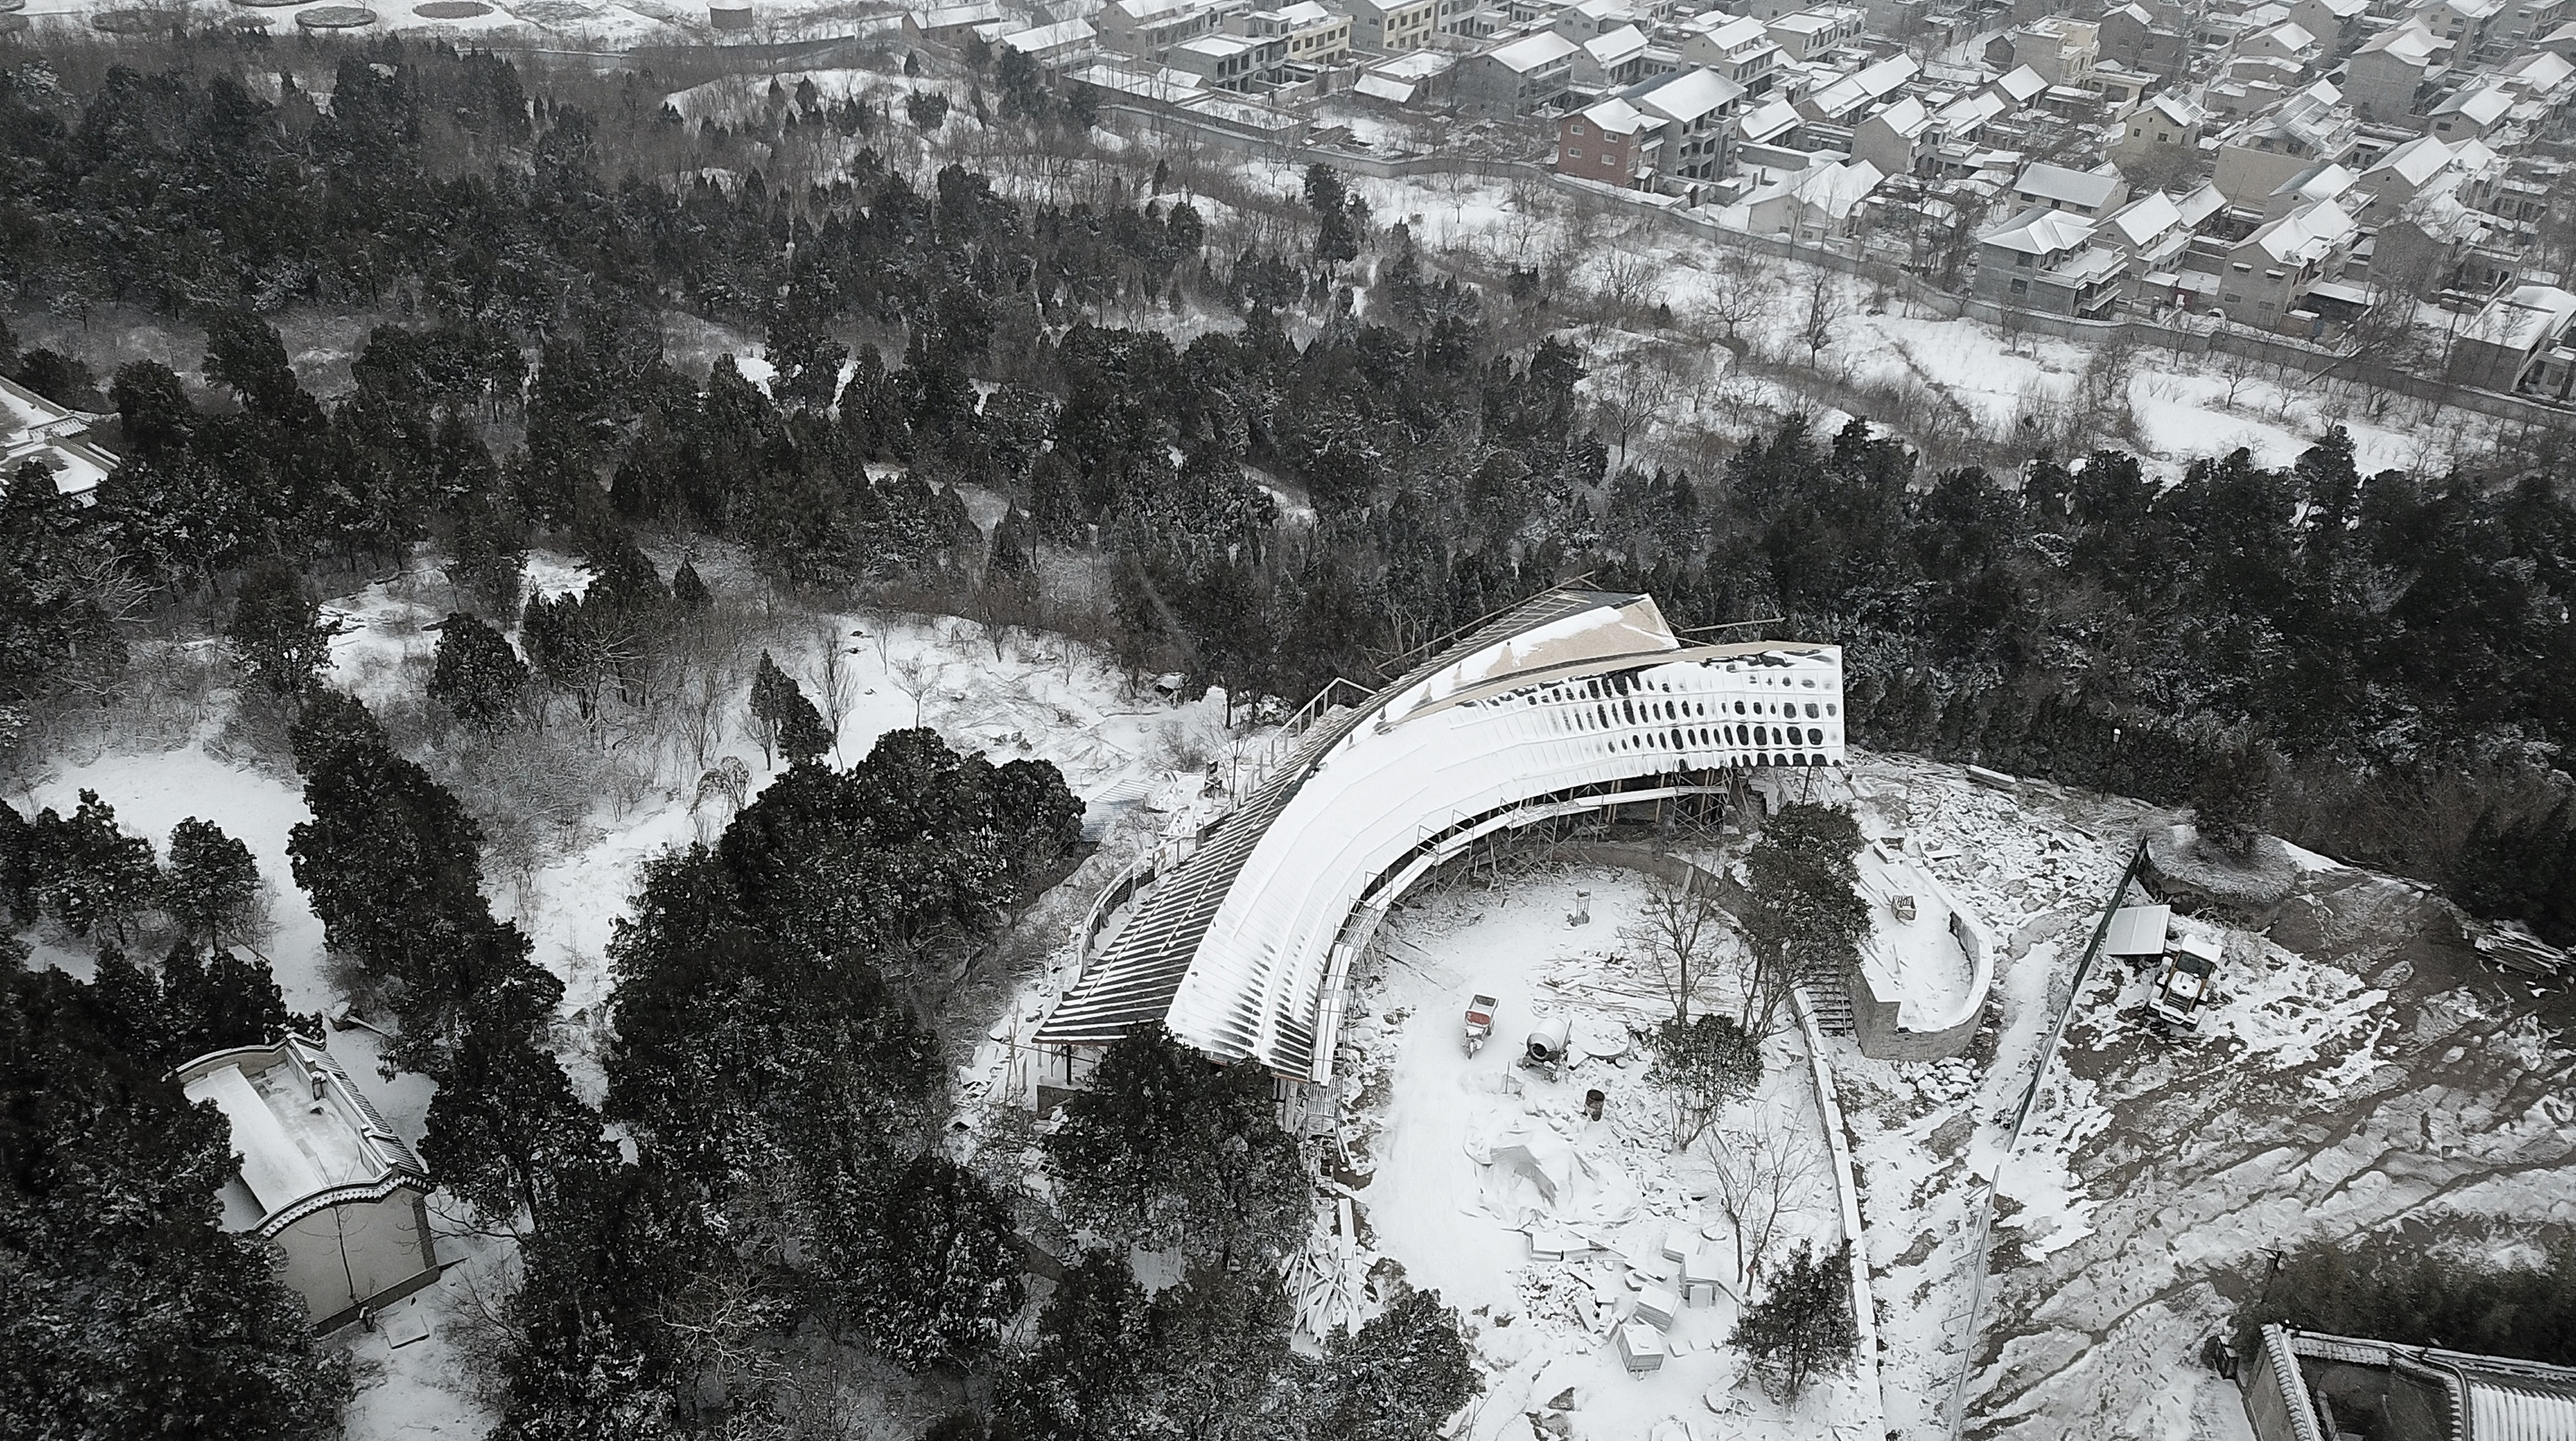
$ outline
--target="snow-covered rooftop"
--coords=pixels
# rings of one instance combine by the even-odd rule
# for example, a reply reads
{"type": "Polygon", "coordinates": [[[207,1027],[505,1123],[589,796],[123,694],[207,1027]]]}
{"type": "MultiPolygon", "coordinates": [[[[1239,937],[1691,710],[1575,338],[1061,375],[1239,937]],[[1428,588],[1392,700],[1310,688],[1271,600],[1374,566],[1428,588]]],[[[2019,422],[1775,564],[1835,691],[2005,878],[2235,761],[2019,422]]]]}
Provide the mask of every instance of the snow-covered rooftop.
{"type": "Polygon", "coordinates": [[[240,1227],[270,1234],[313,1210],[346,1199],[376,1199],[402,1185],[427,1192],[427,1170],[385,1123],[322,1045],[291,1035],[274,1046],[236,1048],[198,1057],[176,1071],[188,1100],[213,1102],[229,1122],[239,1181],[255,1205],[233,1213],[240,1227]]]}

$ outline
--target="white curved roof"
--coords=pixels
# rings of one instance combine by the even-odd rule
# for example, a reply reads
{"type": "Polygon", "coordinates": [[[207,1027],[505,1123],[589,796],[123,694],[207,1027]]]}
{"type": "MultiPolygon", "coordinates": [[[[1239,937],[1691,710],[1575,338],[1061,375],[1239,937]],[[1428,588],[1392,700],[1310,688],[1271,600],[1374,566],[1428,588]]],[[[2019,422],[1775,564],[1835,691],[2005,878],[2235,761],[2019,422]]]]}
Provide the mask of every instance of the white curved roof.
{"type": "Polygon", "coordinates": [[[1844,751],[1839,650],[1786,643],[1684,648],[1648,596],[1556,591],[1533,600],[1319,730],[1284,771],[1206,834],[1196,852],[1165,875],[1035,1036],[1039,1044],[1103,1044],[1152,1019],[1214,1057],[1255,1059],[1281,1073],[1321,1080],[1330,1076],[1332,1037],[1319,1034],[1340,976],[1334,953],[1346,923],[1379,881],[1448,833],[1546,796],[1746,766],[1839,764],[1844,751]]]}

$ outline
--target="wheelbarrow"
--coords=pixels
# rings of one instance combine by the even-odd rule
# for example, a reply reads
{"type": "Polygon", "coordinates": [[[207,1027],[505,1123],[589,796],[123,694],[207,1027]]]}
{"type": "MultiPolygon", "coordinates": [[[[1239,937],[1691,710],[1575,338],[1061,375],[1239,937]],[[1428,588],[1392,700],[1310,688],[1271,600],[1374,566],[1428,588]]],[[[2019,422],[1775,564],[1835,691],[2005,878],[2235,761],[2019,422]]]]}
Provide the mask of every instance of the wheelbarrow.
{"type": "Polygon", "coordinates": [[[1477,1054],[1491,1034],[1497,999],[1491,996],[1479,994],[1473,996],[1465,1014],[1463,1045],[1465,1054],[1471,1057],[1477,1054]]]}

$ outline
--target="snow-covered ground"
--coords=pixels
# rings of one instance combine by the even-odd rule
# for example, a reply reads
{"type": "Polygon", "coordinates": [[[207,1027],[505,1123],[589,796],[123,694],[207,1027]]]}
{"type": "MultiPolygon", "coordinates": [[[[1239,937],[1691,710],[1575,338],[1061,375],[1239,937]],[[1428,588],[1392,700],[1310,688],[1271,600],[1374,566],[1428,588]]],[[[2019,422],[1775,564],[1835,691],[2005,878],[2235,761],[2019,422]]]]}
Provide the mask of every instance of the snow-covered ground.
{"type": "MultiPolygon", "coordinates": [[[[1717,243],[1683,225],[1621,207],[1581,206],[1551,187],[1526,181],[1442,175],[1384,180],[1354,177],[1349,182],[1381,225],[1403,220],[1427,252],[1458,251],[1490,266],[1552,266],[1576,291],[1648,308],[1665,303],[1684,326],[1716,313],[1723,253],[1717,243]]],[[[2122,386],[2144,457],[2168,469],[2243,447],[2267,467],[2290,464],[2331,423],[2349,428],[2362,474],[2393,468],[2438,469],[2493,446],[2500,427],[2491,419],[2374,392],[2358,397],[2294,373],[2284,382],[2232,359],[2144,348],[2122,386]]],[[[2033,335],[2011,336],[1979,320],[1922,314],[1867,281],[1836,274],[1831,340],[1818,357],[1823,368],[1858,383],[1923,385],[1988,433],[2005,434],[2027,414],[2068,405],[2095,351],[2084,344],[2033,335]]],[[[1690,352],[1699,373],[1684,377],[1662,408],[1731,430],[1749,412],[1798,413],[1814,407],[1767,375],[1747,372],[1723,349],[1690,352]]],[[[1808,266],[1763,259],[1776,282],[1765,305],[1739,332],[1757,354],[1786,354],[1803,364],[1808,266]]],[[[1247,177],[1269,176],[1283,167],[1246,162],[1247,177]]],[[[1268,180],[1293,189],[1295,177],[1268,180]]]]}
{"type": "MultiPolygon", "coordinates": [[[[2576,1224],[2576,1112],[2555,1088],[2571,1061],[2464,947],[2444,911],[2419,890],[2303,855],[2297,890],[2265,935],[2223,930],[2222,995],[2197,1040],[2163,1042],[2136,1022],[2145,982],[2111,966],[2094,973],[2019,1148],[2006,1152],[2014,1111],[2067,995],[2073,967],[2137,835],[2166,817],[2134,803],[2027,785],[2014,795],[1971,784],[1961,769],[1860,752],[1815,798],[1850,798],[1870,836],[1909,836],[1923,863],[1998,939],[1989,1022],[1962,1059],[1923,1065],[1869,1061],[1841,1038],[1826,1047],[1854,1156],[1878,1326],[1886,1428],[1909,1441],[1943,1436],[1954,1393],[1981,1434],[2237,1438],[2242,1406],[2194,1357],[2258,1280],[2265,1250],[2406,1223],[2461,1254],[2490,1254],[2545,1224],[2576,1224]],[[1972,1357],[1967,1314],[1990,1186],[1993,1272],[1972,1357]]],[[[1601,1337],[1671,1265],[1664,1247],[1731,1250],[1733,1234],[1708,1211],[1706,1150],[1677,1159],[1633,1029],[1658,1007],[1619,935],[1642,891],[1624,872],[1546,868],[1424,893],[1388,920],[1373,968],[1363,970],[1345,1044],[1341,1181],[1355,1205],[1362,1263],[1385,1258],[1465,1313],[1489,1388],[1468,1435],[1502,1436],[1534,1411],[1576,1436],[1817,1435],[1858,1418],[1860,1388],[1837,1382],[1786,1417],[1759,1397],[1724,1344],[1733,1302],[1682,1307],[1662,1369],[1633,1379],[1601,1337]],[[1563,1012],[1587,1058],[1555,1082],[1510,1064],[1535,1017],[1563,1012]],[[1472,1059],[1459,1046],[1466,997],[1478,991],[1500,998],[1494,1041],[1472,1059]],[[1530,1231],[1600,1246],[1569,1261],[1531,1256],[1530,1231]],[[1569,925],[1578,890],[1589,891],[1589,924],[1569,925]],[[1594,1088],[1606,1093],[1599,1123],[1582,1106],[1594,1088]]],[[[965,1083],[970,1118],[998,1102],[1012,1042],[1067,979],[1069,921],[1124,859],[1206,815],[1209,766],[1265,737],[1225,734],[1217,698],[1184,708],[1132,693],[1104,659],[1053,637],[990,638],[959,619],[851,614],[829,623],[857,637],[840,753],[850,759],[916,713],[961,746],[1052,759],[1113,821],[1100,854],[1033,914],[1033,942],[1056,963],[1007,1001],[965,1083]]],[[[173,746],[68,755],[18,785],[13,801],[69,809],[87,787],[161,847],[179,819],[202,815],[250,845],[271,892],[265,952],[295,1010],[331,1009],[318,923],[291,882],[284,845],[304,806],[292,776],[235,759],[217,705],[173,746]]],[[[680,777],[659,774],[632,798],[599,797],[520,883],[495,892],[568,987],[567,1064],[589,1086],[609,931],[644,856],[703,832],[680,777]]],[[[469,1260],[416,1302],[433,1335],[397,1351],[382,1334],[347,1336],[364,1387],[348,1418],[353,1438],[477,1433],[491,1418],[465,1375],[455,1334],[509,1249],[459,1234],[441,1243],[469,1260]]],[[[339,642],[332,679],[388,706],[414,702],[447,595],[415,573],[334,600],[357,628],[339,642]]],[[[1721,1133],[1776,1136],[1809,1158],[1783,1234],[1830,1238],[1836,1210],[1800,1045],[1793,1035],[1771,1044],[1762,1091],[1719,1122],[1721,1133]]],[[[379,1108],[416,1140],[430,1093],[417,1076],[374,1087],[379,1108]]],[[[371,1038],[358,1029],[331,1038],[361,1079],[377,1074],[371,1038]]],[[[539,589],[581,586],[580,568],[551,556],[530,569],[539,589]]],[[[756,747],[730,732],[721,745],[765,778],[756,747]]],[[[40,955],[85,970],[67,942],[40,955]]]]}
{"type": "MultiPolygon", "coordinates": [[[[1206,764],[1238,742],[1223,731],[1221,694],[1184,707],[1132,692],[1104,658],[1053,636],[1014,637],[998,655],[982,628],[956,618],[876,614],[830,617],[839,633],[863,632],[849,654],[851,703],[839,729],[840,755],[855,761],[887,730],[915,724],[917,685],[920,718],[961,750],[986,750],[999,760],[1030,756],[1055,762],[1078,795],[1101,798],[1115,849],[1131,830],[1158,832],[1169,809],[1199,803],[1206,764]]],[[[191,815],[211,820],[252,849],[267,891],[272,930],[261,946],[293,1011],[337,1011],[340,1000],[325,971],[321,925],[292,879],[286,848],[290,828],[309,816],[295,777],[222,757],[222,695],[194,734],[173,750],[117,750],[47,766],[12,790],[14,804],[71,811],[82,788],[98,791],[127,833],[149,836],[164,855],[172,826],[191,815]]],[[[605,948],[645,858],[706,833],[710,818],[692,812],[690,789],[665,775],[632,806],[602,795],[521,886],[491,885],[496,913],[517,921],[534,942],[534,959],[565,980],[564,1060],[577,1084],[598,1095],[596,1052],[608,993],[605,948]]],[[[442,1226],[441,1254],[467,1260],[405,1306],[430,1322],[431,1338],[393,1350],[384,1333],[345,1332],[340,1341],[358,1361],[361,1390],[346,1419],[351,1440],[481,1434],[494,1420],[465,1374],[452,1332],[511,1261],[509,1246],[442,1226]]],[[[437,636],[426,628],[451,608],[443,584],[418,571],[325,602],[351,629],[336,640],[328,680],[380,706],[416,704],[437,636]]],[[[380,1080],[373,1038],[358,1028],[331,1034],[330,1044],[396,1129],[417,1145],[433,1088],[416,1074],[380,1080]]],[[[566,557],[537,555],[528,569],[530,589],[554,592],[584,587],[588,575],[566,557]]],[[[67,937],[37,937],[37,959],[86,975],[90,950],[67,937]]],[[[746,760],[757,788],[774,772],[731,719],[721,750],[746,760]]],[[[805,658],[782,648],[778,658],[814,694],[805,658]]]]}
{"type": "Polygon", "coordinates": [[[1487,1388],[1462,1434],[1484,1441],[1521,1435],[1527,1413],[1561,1414],[1571,1437],[1616,1439],[1714,1432],[1756,1438],[1820,1435],[1867,1419],[1870,1402],[1856,1376],[1833,1379],[1787,1412],[1764,1399],[1726,1343],[1738,1315],[1735,1231],[1708,1197],[1711,1149],[1744,1134],[1765,1133],[1791,1149],[1795,1169],[1771,1261],[1801,1238],[1829,1250],[1838,1232],[1837,1208],[1803,1049],[1793,1032],[1766,1048],[1763,1084],[1688,1155],[1672,1152],[1673,1123],[1660,1089],[1648,1084],[1643,1031],[1668,1009],[1618,933],[1640,917],[1648,889],[1628,872],[1570,867],[1509,877],[1496,889],[1462,883],[1425,896],[1385,925],[1376,974],[1360,978],[1344,1040],[1357,1093],[1341,1140],[1370,1248],[1461,1310],[1472,1334],[1487,1388]],[[1523,1038],[1547,1017],[1568,1018],[1578,1059],[1557,1079],[1517,1064],[1523,1038]],[[1659,1300],[1692,1254],[1713,1262],[1720,1286],[1653,1325],[1659,1300]],[[1671,1354],[1652,1373],[1629,1375],[1614,1333],[1641,1320],[1671,1354]],[[1476,993],[1498,998],[1492,1041],[1471,1059],[1462,1048],[1463,1014],[1476,993]],[[1590,1090],[1604,1092],[1602,1120],[1587,1117],[1590,1090]]]}

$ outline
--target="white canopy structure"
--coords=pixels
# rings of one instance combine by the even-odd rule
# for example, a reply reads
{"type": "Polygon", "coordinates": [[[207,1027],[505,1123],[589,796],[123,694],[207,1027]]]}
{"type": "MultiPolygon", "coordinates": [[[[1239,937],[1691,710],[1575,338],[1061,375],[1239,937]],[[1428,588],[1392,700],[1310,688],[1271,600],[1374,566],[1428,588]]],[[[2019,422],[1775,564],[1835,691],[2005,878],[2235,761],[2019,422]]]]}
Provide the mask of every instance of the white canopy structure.
{"type": "Polygon", "coordinates": [[[1195,850],[1157,878],[1033,1039],[1065,1053],[1104,1046],[1149,1021],[1220,1060],[1255,1059],[1284,1078],[1329,1082],[1346,970],[1389,904],[1440,862],[1480,837],[1580,811],[1720,790],[1744,767],[1838,765],[1845,755],[1840,649],[1782,642],[1685,647],[1647,595],[1557,590],[1521,604],[1389,687],[1318,725],[1248,800],[1204,831],[1195,850]]]}

